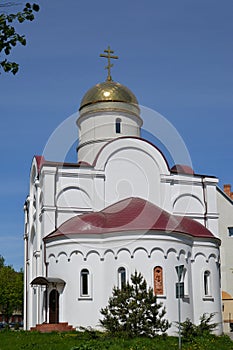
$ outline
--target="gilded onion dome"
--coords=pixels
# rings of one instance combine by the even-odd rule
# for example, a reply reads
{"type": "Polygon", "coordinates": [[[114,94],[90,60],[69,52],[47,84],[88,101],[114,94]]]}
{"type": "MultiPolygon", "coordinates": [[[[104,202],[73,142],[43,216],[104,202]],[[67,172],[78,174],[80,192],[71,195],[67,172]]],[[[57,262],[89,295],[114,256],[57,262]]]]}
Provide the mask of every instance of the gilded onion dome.
{"type": "Polygon", "coordinates": [[[121,102],[135,105],[139,105],[137,99],[130,89],[129,89],[125,86],[117,82],[115,82],[111,80],[107,80],[107,81],[100,83],[96,84],[95,86],[88,90],[81,101],[80,107],[80,111],[85,106],[101,102],[121,102]]]}

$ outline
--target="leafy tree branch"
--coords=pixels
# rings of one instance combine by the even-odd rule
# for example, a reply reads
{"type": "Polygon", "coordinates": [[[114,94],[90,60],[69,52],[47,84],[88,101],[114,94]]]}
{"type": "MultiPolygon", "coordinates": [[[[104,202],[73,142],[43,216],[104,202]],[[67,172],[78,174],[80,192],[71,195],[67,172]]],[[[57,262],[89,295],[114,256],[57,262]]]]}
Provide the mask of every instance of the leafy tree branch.
{"type": "MultiPolygon", "coordinates": [[[[9,14],[1,13],[0,16],[0,55],[6,57],[0,61],[0,68],[4,70],[4,72],[10,72],[14,74],[18,72],[19,67],[18,63],[9,61],[6,56],[10,55],[12,48],[19,44],[26,46],[26,39],[24,35],[17,33],[13,24],[14,22],[22,23],[25,21],[33,21],[35,17],[34,18],[34,13],[39,11],[39,5],[35,4],[26,3],[22,11],[13,14],[9,14]]],[[[0,6],[0,7],[4,7],[4,5],[11,6],[11,3],[7,3],[0,6]]],[[[0,74],[2,73],[0,69],[0,74]]]]}

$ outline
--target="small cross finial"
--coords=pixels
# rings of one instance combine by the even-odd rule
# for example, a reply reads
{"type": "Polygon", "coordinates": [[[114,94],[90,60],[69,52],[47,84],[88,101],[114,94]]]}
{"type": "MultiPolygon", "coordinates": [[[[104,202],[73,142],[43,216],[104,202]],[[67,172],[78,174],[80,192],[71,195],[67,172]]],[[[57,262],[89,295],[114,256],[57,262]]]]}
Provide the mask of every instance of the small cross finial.
{"type": "Polygon", "coordinates": [[[113,67],[113,63],[112,65],[110,59],[118,59],[118,56],[112,55],[110,55],[114,53],[114,51],[110,49],[110,46],[108,46],[108,49],[103,51],[108,54],[100,54],[100,57],[103,57],[108,59],[108,65],[104,67],[106,68],[104,69],[108,69],[108,75],[106,80],[108,81],[112,81],[111,72],[111,67],[113,67]]]}

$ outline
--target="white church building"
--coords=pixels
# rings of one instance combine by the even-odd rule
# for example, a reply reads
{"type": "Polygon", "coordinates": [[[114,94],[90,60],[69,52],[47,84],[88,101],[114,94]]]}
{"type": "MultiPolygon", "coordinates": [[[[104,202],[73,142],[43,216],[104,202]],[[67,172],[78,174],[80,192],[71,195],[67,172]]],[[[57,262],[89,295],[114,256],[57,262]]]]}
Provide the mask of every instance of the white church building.
{"type": "Polygon", "coordinates": [[[81,326],[99,328],[100,309],[106,306],[111,295],[113,286],[122,286],[136,270],[142,274],[157,296],[158,301],[166,307],[166,318],[173,324],[167,333],[174,334],[177,330],[174,323],[178,320],[178,301],[176,293],[177,274],[176,267],[182,265],[184,268],[181,280],[182,284],[181,315],[183,322],[187,317],[197,324],[202,313],[215,313],[214,322],[220,323],[215,333],[222,334],[222,319],[220,281],[220,240],[218,234],[217,181],[215,177],[195,174],[191,167],[180,165],[170,166],[161,151],[154,145],[141,137],[141,128],[143,123],[138,102],[134,94],[125,86],[112,80],[109,73],[107,80],[94,86],[86,93],[81,101],[77,122],[78,136],[78,163],[61,163],[48,160],[41,156],[35,156],[31,165],[29,194],[24,205],[25,217],[25,286],[24,321],[25,329],[38,328],[57,329],[69,325],[77,329],[81,326]]]}

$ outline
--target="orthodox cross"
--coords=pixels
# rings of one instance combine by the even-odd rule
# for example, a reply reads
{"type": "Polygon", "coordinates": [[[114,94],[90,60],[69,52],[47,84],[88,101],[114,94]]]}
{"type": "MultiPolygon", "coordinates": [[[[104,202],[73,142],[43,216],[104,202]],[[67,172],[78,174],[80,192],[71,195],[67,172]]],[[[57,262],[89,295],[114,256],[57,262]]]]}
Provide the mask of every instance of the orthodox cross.
{"type": "Polygon", "coordinates": [[[112,65],[110,59],[118,59],[118,56],[112,55],[110,55],[114,53],[114,51],[110,49],[110,46],[108,46],[108,49],[103,51],[108,54],[100,54],[100,57],[103,57],[108,59],[108,65],[104,67],[106,68],[104,69],[108,69],[108,75],[106,80],[108,81],[112,81],[111,72],[111,67],[113,67],[113,63],[112,65]]]}

